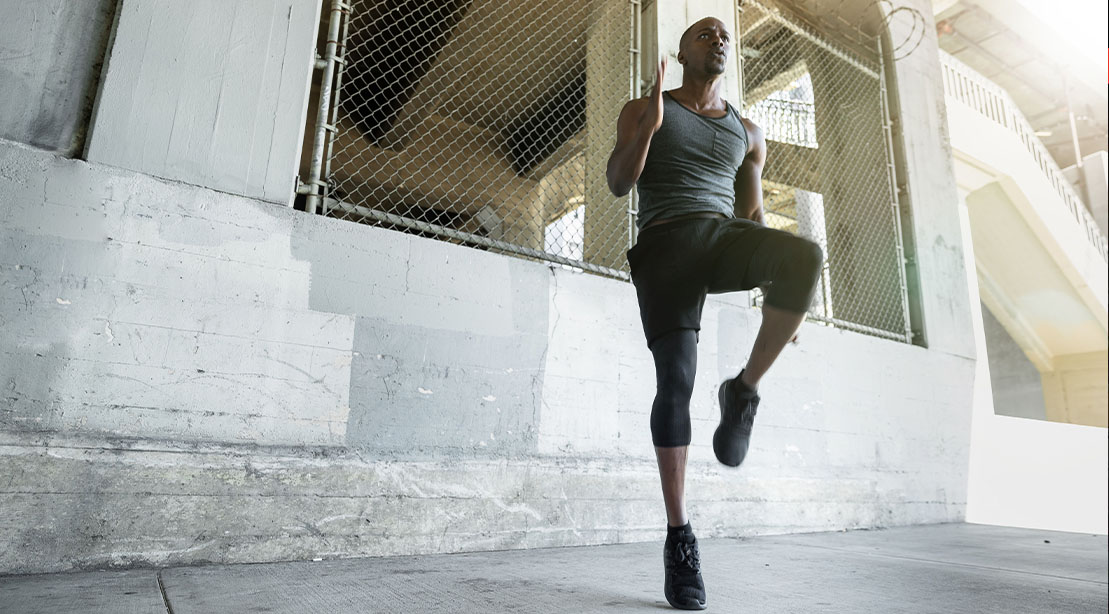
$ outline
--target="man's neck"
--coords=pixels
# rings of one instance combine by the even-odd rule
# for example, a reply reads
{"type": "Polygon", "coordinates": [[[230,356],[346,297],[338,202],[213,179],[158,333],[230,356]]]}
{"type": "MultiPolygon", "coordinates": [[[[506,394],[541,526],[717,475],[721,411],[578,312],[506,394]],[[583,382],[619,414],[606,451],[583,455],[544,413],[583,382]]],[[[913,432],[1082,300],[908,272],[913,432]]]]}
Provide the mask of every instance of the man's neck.
{"type": "Polygon", "coordinates": [[[719,109],[722,105],[722,99],[720,95],[721,76],[717,75],[707,79],[699,79],[691,77],[684,77],[682,84],[677,91],[682,102],[697,111],[719,109]]]}

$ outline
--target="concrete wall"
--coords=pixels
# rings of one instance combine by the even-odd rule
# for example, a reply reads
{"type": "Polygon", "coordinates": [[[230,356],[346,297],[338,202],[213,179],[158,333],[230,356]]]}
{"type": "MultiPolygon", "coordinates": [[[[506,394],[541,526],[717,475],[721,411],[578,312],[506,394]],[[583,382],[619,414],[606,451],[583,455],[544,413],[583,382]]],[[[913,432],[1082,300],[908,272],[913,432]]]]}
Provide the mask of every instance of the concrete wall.
{"type": "Polygon", "coordinates": [[[0,2],[0,103],[0,137],[72,156],[81,150],[100,74],[101,65],[117,0],[38,0],[30,2],[12,0],[0,2]]]}
{"type": "MultiPolygon", "coordinates": [[[[654,375],[638,323],[634,290],[629,284],[380,229],[304,214],[282,207],[112,167],[64,159],[6,142],[0,144],[0,350],[0,466],[3,474],[0,571],[25,572],[122,565],[265,560],[660,540],[664,519],[648,425],[654,375]]],[[[759,317],[732,295],[707,302],[694,406],[689,493],[691,514],[702,536],[727,536],[959,521],[965,507],[973,359],[809,324],[767,380],[751,456],[738,472],[717,465],[710,450],[716,383],[740,369],[759,317]]]]}
{"type": "MultiPolygon", "coordinates": [[[[988,360],[977,360],[974,379],[973,413],[966,514],[967,522],[1052,530],[1105,534],[1109,531],[1109,443],[1104,428],[1001,415],[1005,410],[994,405],[998,394],[995,384],[1008,385],[992,375],[994,360],[991,354],[988,360]]],[[[974,337],[979,356],[990,354],[994,349],[987,336],[989,313],[977,302],[973,305],[974,337]]],[[[979,293],[977,276],[973,272],[974,257],[969,216],[965,208],[960,213],[967,250],[968,285],[974,295],[979,293]]]]}
{"type": "MultiPolygon", "coordinates": [[[[88,163],[0,141],[0,471],[8,478],[0,488],[0,572],[29,572],[91,567],[269,560],[659,540],[665,523],[648,429],[654,372],[639,327],[634,289],[626,283],[273,206],[291,193],[318,1],[175,4],[167,0],[125,0],[88,148],[88,163]]],[[[763,386],[764,401],[748,462],[738,471],[720,467],[708,447],[716,413],[714,387],[741,367],[760,320],[739,296],[712,297],[704,310],[689,478],[690,511],[701,536],[727,536],[959,521],[965,509],[974,359],[959,333],[969,323],[961,233],[948,220],[955,190],[934,121],[943,111],[913,99],[902,105],[909,181],[921,180],[913,211],[929,349],[808,324],[763,386]]],[[[897,64],[902,95],[943,99],[927,77],[936,71],[934,53],[897,64]]]]}
{"type": "Polygon", "coordinates": [[[898,3],[880,3],[879,8],[888,16],[889,29],[884,48],[901,50],[886,67],[887,86],[892,92],[891,113],[895,137],[894,145],[902,219],[908,221],[904,232],[913,327],[922,335],[917,340],[933,349],[970,357],[975,355],[971,309],[977,299],[972,299],[963,272],[967,271],[964,254],[970,243],[962,237],[959,222],[959,201],[953,174],[951,146],[931,0],[906,0],[898,3]]]}
{"type": "Polygon", "coordinates": [[[988,357],[989,376],[991,380],[994,412],[1000,415],[1043,420],[1047,419],[1044,392],[1039,371],[985,305],[981,305],[982,320],[988,357]]]}
{"type": "Polygon", "coordinates": [[[320,2],[316,0],[263,0],[179,2],[175,0],[121,0],[121,9],[95,111],[85,158],[89,160],[273,202],[287,203],[292,199],[304,125],[320,2]]]}
{"type": "Polygon", "coordinates": [[[1109,351],[1057,356],[1053,362],[1054,370],[1043,374],[1042,383],[1044,389],[1047,415],[1049,420],[1104,428],[1109,426],[1109,409],[1106,404],[1109,397],[1109,383],[1106,378],[1109,367],[1109,351]]]}

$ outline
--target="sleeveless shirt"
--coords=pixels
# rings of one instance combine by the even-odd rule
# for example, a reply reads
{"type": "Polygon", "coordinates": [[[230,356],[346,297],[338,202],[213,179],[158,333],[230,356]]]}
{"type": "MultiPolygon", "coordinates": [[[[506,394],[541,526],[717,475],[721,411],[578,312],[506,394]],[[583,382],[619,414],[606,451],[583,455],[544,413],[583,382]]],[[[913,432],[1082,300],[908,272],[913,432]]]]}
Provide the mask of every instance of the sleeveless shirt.
{"type": "Polygon", "coordinates": [[[637,224],[639,229],[656,220],[698,212],[718,212],[732,218],[734,214],[736,174],[748,150],[748,135],[737,110],[727,102],[727,114],[720,118],[705,117],[683,106],[670,96],[669,92],[663,92],[663,122],[652,138],[643,170],[636,185],[639,197],[639,210],[637,224]]]}

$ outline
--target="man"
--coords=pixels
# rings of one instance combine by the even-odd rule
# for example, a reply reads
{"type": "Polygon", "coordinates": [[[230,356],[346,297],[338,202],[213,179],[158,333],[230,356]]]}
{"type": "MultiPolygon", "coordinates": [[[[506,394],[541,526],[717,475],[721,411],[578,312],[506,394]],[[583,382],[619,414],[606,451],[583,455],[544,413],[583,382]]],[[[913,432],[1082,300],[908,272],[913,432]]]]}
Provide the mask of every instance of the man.
{"type": "Polygon", "coordinates": [[[650,420],[668,522],[668,534],[664,547],[665,576],[664,593],[670,605],[682,609],[704,609],[706,601],[697,545],[685,508],[684,480],[688,446],[691,439],[689,406],[696,368],[696,346],[705,294],[763,288],[765,293],[762,322],[745,368],[718,387],[721,419],[712,443],[719,462],[737,467],[745,457],[758,402],[757,385],[786,344],[794,337],[810,304],[822,264],[822,252],[816,243],[763,226],[761,172],[767,152],[762,131],[722,98],[720,89],[733,37],[721,20],[705,18],[692,25],[681,37],[677,59],[683,67],[682,87],[665,92],[661,90],[666,68],[665,59],[659,66],[651,95],[626,103],[618,120],[616,145],[607,164],[609,189],[620,197],[636,186],[639,196],[639,240],[627,255],[638,297],[643,327],[656,369],[657,389],[650,420]]]}

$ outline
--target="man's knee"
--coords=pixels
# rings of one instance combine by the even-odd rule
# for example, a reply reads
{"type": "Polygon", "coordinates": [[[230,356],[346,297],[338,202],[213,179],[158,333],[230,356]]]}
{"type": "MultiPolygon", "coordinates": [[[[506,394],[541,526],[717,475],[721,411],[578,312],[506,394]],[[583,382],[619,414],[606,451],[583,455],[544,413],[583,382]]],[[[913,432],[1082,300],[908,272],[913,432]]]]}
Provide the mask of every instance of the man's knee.
{"type": "Polygon", "coordinates": [[[678,362],[659,370],[657,374],[658,385],[651,415],[651,427],[653,444],[660,447],[668,447],[688,445],[691,435],[690,413],[689,409],[693,388],[693,366],[678,362]]]}
{"type": "Polygon", "coordinates": [[[657,394],[661,397],[665,398],[667,402],[680,404],[683,402],[687,403],[691,397],[694,384],[693,367],[679,364],[669,366],[657,372],[657,394]]]}
{"type": "Polygon", "coordinates": [[[796,237],[791,250],[792,254],[792,262],[797,273],[807,281],[815,282],[818,278],[823,265],[824,256],[823,251],[818,244],[806,238],[796,237]]]}
{"type": "Polygon", "coordinates": [[[671,447],[689,445],[691,439],[690,396],[660,389],[653,404],[650,421],[653,445],[660,447],[671,447]]]}

